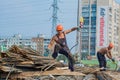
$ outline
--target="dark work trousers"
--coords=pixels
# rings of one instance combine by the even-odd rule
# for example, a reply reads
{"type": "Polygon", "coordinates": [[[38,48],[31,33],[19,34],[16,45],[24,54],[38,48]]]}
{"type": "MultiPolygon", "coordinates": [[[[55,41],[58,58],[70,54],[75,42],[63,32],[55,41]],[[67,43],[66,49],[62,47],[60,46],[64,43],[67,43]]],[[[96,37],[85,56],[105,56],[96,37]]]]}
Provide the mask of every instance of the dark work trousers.
{"type": "Polygon", "coordinates": [[[106,60],[105,55],[100,54],[102,53],[97,52],[97,56],[99,63],[99,67],[102,68],[102,67],[106,68],[106,60]]]}
{"type": "Polygon", "coordinates": [[[55,48],[54,53],[53,52],[52,56],[55,60],[58,55],[58,53],[65,55],[68,59],[69,63],[68,62],[69,68],[71,71],[74,71],[74,60],[68,48],[62,48],[58,50],[55,48]]]}

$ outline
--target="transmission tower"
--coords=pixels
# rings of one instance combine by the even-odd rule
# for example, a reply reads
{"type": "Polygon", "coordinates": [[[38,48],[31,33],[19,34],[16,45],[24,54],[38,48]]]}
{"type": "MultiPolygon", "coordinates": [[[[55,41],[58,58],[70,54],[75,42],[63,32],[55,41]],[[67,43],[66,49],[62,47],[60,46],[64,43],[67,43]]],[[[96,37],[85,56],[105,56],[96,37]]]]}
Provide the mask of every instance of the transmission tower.
{"type": "Polygon", "coordinates": [[[58,7],[58,0],[53,0],[53,4],[52,5],[53,9],[52,20],[52,36],[56,33],[56,29],[55,28],[57,24],[57,18],[58,20],[57,12],[59,8],[58,7]]]}

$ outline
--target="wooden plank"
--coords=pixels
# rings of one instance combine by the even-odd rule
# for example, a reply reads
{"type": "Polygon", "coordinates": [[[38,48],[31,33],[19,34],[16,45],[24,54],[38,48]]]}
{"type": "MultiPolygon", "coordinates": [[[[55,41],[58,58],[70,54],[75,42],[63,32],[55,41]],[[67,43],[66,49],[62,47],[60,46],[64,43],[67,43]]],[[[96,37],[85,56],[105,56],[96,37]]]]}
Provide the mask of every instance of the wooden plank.
{"type": "Polygon", "coordinates": [[[46,76],[51,74],[52,75],[62,75],[67,76],[67,75],[71,76],[69,75],[81,76],[85,76],[85,74],[77,72],[71,72],[69,69],[65,70],[61,70],[56,69],[48,71],[41,72],[43,71],[33,71],[23,72],[19,74],[12,74],[11,77],[18,78],[30,77],[37,76],[45,76],[46,74],[46,76]]]}
{"type": "Polygon", "coordinates": [[[10,72],[12,69],[12,72],[23,72],[19,69],[13,68],[6,66],[0,66],[0,70],[4,72],[10,72]]]}

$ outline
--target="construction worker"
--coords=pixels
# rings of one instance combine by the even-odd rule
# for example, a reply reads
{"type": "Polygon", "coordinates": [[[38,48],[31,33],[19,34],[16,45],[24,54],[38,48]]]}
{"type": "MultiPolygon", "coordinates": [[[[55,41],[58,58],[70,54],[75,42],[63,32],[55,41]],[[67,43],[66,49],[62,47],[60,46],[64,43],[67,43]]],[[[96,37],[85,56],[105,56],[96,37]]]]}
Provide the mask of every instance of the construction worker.
{"type": "Polygon", "coordinates": [[[97,57],[99,62],[100,71],[105,71],[106,69],[106,63],[107,65],[105,55],[114,62],[116,61],[112,58],[111,51],[111,50],[114,46],[111,42],[108,47],[101,48],[97,53],[97,57]]]}
{"type": "Polygon", "coordinates": [[[54,43],[53,53],[52,56],[55,60],[58,55],[58,53],[65,55],[68,59],[69,60],[69,64],[67,65],[69,65],[69,69],[72,71],[74,71],[74,60],[67,45],[66,38],[66,34],[67,34],[78,29],[78,27],[74,27],[70,29],[66,30],[63,31],[63,26],[60,24],[56,26],[56,30],[57,32],[52,38],[48,46],[48,49],[52,48],[54,43]]]}

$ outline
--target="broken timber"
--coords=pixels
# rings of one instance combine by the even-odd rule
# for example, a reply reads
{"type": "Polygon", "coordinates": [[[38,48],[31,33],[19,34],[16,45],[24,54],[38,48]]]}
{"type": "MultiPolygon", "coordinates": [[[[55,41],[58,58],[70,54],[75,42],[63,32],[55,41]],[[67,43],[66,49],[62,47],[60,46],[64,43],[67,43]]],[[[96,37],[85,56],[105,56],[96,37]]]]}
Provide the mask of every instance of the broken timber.
{"type": "Polygon", "coordinates": [[[75,72],[69,72],[71,71],[67,68],[68,69],[62,68],[68,66],[63,64],[59,62],[58,62],[52,58],[46,57],[41,56],[38,52],[33,50],[34,49],[26,48],[21,48],[17,46],[13,45],[15,46],[13,46],[6,52],[7,56],[1,56],[0,61],[0,78],[5,78],[11,80],[24,79],[25,80],[26,76],[27,78],[30,77],[28,78],[32,77],[30,78],[37,76],[41,77],[42,76],[48,76],[50,74],[54,76],[64,76],[62,75],[67,76],[81,76],[77,79],[74,80],[84,80],[82,79],[89,80],[96,80],[100,78],[101,80],[105,79],[106,80],[118,80],[116,79],[115,79],[107,74],[103,72],[101,72],[97,69],[90,68],[86,67],[76,67],[75,65],[75,72]]]}

